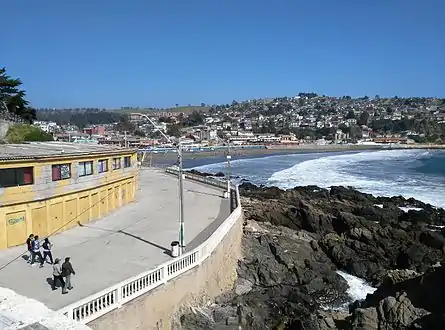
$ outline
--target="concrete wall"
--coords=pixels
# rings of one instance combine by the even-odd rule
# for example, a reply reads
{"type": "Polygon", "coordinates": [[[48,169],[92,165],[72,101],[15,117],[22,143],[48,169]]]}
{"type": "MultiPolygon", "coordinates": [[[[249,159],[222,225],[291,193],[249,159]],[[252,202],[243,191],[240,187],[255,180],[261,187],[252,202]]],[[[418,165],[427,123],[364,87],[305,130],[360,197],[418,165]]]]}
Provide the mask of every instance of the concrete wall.
{"type": "Polygon", "coordinates": [[[0,169],[18,167],[33,167],[34,179],[34,184],[14,187],[0,188],[0,249],[23,244],[28,236],[32,233],[43,237],[63,231],[76,226],[77,222],[84,223],[94,220],[134,200],[137,187],[138,174],[136,154],[129,154],[132,158],[132,166],[124,169],[122,160],[122,169],[111,171],[111,161],[114,156],[97,156],[91,157],[50,159],[42,161],[0,162],[0,169]],[[51,169],[52,164],[62,164],[71,163],[71,178],[52,182],[51,169]],[[77,176],[77,162],[92,160],[94,174],[82,177],[77,176]],[[109,158],[109,170],[104,173],[97,173],[97,160],[109,158]]]}
{"type": "Polygon", "coordinates": [[[92,329],[99,330],[144,329],[177,329],[179,324],[178,317],[182,311],[186,310],[190,306],[196,306],[213,299],[233,287],[236,277],[237,262],[241,255],[242,223],[242,215],[236,222],[209,258],[204,261],[201,265],[162,286],[139,297],[134,300],[88,324],[92,329]]]}

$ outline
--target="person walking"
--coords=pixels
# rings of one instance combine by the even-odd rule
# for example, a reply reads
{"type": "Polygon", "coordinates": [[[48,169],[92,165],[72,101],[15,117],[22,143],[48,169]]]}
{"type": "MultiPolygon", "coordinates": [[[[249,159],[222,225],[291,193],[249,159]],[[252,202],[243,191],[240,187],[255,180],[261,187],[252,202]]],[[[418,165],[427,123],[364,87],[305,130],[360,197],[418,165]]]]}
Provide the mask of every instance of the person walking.
{"type": "Polygon", "coordinates": [[[67,294],[68,292],[66,289],[66,284],[63,278],[63,273],[62,266],[60,262],[60,259],[56,258],[54,261],[53,266],[53,277],[52,290],[56,290],[57,289],[56,286],[57,281],[61,281],[60,282],[62,285],[62,294],[67,294]]]}
{"type": "Polygon", "coordinates": [[[40,267],[41,269],[44,265],[44,260],[42,254],[40,250],[40,243],[39,236],[37,235],[35,235],[32,244],[32,250],[33,254],[32,256],[31,265],[34,265],[36,255],[37,256],[39,256],[40,260],[40,267]]]}
{"type": "Polygon", "coordinates": [[[66,285],[68,290],[74,289],[71,283],[71,275],[75,275],[75,272],[70,261],[70,257],[66,257],[65,260],[65,261],[62,265],[62,274],[66,279],[66,285]]]}
{"type": "Polygon", "coordinates": [[[53,264],[53,259],[51,250],[52,248],[52,242],[51,244],[48,238],[45,238],[43,245],[42,243],[43,251],[43,257],[45,262],[48,256],[49,257],[50,263],[53,264]]]}
{"type": "Polygon", "coordinates": [[[27,249],[29,253],[29,254],[28,258],[27,263],[31,263],[32,262],[33,254],[33,246],[34,234],[30,234],[27,240],[26,241],[27,249]]]}

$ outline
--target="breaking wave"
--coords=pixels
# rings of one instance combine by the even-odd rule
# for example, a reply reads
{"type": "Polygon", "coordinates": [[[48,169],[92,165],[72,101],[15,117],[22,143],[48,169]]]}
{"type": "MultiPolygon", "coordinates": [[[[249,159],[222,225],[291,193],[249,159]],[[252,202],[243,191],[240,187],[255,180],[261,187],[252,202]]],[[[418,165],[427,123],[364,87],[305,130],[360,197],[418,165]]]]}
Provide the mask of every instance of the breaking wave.
{"type": "Polygon", "coordinates": [[[286,189],[296,186],[316,185],[321,187],[340,186],[350,186],[364,192],[380,196],[395,196],[400,195],[407,198],[413,197],[436,206],[445,207],[445,181],[443,175],[428,175],[414,170],[422,165],[422,161],[431,157],[431,151],[411,150],[387,150],[374,152],[362,152],[354,154],[347,154],[321,157],[300,162],[289,168],[273,173],[268,180],[268,184],[286,189]]]}

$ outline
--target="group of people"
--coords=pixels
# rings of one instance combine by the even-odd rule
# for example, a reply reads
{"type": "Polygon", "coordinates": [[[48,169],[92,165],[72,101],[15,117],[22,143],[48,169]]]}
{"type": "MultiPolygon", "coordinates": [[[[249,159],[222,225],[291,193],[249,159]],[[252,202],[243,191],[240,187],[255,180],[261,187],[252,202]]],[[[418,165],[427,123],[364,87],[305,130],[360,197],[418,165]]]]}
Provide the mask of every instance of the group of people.
{"type": "Polygon", "coordinates": [[[40,264],[40,268],[44,267],[44,263],[49,259],[49,263],[53,265],[53,276],[52,289],[56,290],[57,281],[61,282],[62,288],[62,294],[67,294],[69,290],[73,289],[71,282],[71,275],[75,275],[75,272],[70,261],[70,257],[66,257],[64,262],[62,264],[60,259],[56,257],[53,261],[52,250],[52,244],[47,237],[44,240],[42,244],[38,235],[31,234],[28,238],[26,242],[27,248],[29,253],[28,262],[33,266],[35,265],[36,259],[38,256],[40,264]],[[42,256],[41,247],[43,250],[43,254],[42,256]]]}
{"type": "Polygon", "coordinates": [[[27,248],[29,253],[28,262],[33,266],[35,265],[36,257],[39,257],[40,267],[43,267],[45,262],[48,257],[50,262],[53,265],[53,259],[51,250],[52,246],[48,238],[45,238],[43,244],[41,242],[38,235],[30,234],[26,242],[27,248]],[[41,252],[41,248],[43,248],[43,256],[41,252]]]}

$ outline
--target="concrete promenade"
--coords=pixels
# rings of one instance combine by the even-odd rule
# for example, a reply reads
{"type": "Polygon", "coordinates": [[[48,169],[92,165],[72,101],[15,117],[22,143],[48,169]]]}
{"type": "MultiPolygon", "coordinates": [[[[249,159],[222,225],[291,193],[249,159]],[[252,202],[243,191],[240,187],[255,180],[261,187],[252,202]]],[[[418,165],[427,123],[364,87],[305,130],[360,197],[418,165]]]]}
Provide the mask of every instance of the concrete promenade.
{"type": "MultiPolygon", "coordinates": [[[[56,235],[50,238],[53,244],[53,256],[59,258],[70,257],[76,273],[72,278],[74,289],[66,295],[62,295],[60,286],[56,291],[51,291],[52,275],[52,265],[46,263],[44,268],[32,267],[21,257],[0,271],[0,287],[10,288],[25,296],[39,300],[52,309],[56,310],[152,268],[170,259],[169,253],[171,241],[178,240],[179,222],[178,183],[176,178],[159,170],[142,169],[137,193],[136,202],[128,204],[101,219],[56,235]]],[[[185,241],[188,249],[197,246],[211,234],[214,228],[230,214],[229,201],[223,198],[221,190],[186,180],[184,186],[185,241]]],[[[0,266],[5,264],[25,251],[25,246],[0,251],[0,266]]]]}

